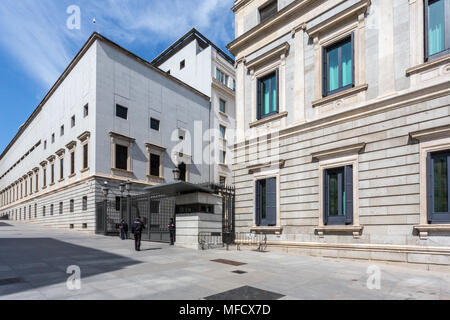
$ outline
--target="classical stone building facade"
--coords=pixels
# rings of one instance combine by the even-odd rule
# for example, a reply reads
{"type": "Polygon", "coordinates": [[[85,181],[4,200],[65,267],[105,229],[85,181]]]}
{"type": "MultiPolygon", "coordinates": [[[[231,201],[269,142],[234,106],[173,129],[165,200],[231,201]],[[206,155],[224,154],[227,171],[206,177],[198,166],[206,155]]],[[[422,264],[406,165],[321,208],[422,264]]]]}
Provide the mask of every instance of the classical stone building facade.
{"type": "Polygon", "coordinates": [[[269,245],[274,249],[325,256],[417,263],[431,265],[450,265],[449,163],[450,157],[450,1],[446,0],[319,0],[236,0],[233,8],[236,22],[236,39],[227,46],[236,59],[236,110],[237,142],[235,146],[233,170],[236,188],[236,226],[238,232],[261,232],[267,234],[269,245]]]}
{"type": "Polygon", "coordinates": [[[235,78],[234,59],[219,48],[197,30],[193,28],[152,61],[153,65],[177,78],[211,98],[211,123],[210,127],[215,138],[210,140],[214,147],[213,155],[218,166],[214,166],[213,182],[223,184],[232,185],[232,156],[235,127],[235,78]]]}
{"type": "Polygon", "coordinates": [[[174,181],[173,170],[178,167],[184,180],[195,183],[211,181],[212,169],[211,159],[195,150],[203,150],[210,143],[200,138],[191,142],[181,138],[194,136],[196,122],[202,124],[204,131],[208,130],[211,106],[209,97],[95,32],[89,39],[40,104],[19,131],[0,157],[0,215],[8,215],[10,219],[37,223],[49,226],[95,231],[95,203],[103,200],[102,185],[108,181],[110,188],[109,197],[113,200],[120,196],[118,185],[127,181],[132,182],[132,193],[140,192],[142,188],[174,181]]]}

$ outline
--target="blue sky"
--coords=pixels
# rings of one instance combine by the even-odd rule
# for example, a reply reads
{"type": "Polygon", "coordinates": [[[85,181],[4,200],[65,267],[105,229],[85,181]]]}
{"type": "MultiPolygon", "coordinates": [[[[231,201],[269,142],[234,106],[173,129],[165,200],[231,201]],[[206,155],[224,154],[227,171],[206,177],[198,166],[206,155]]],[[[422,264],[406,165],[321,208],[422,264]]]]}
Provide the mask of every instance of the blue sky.
{"type": "Polygon", "coordinates": [[[234,38],[234,17],[232,11],[234,0],[67,0],[2,0],[0,8],[0,90],[2,114],[0,118],[0,153],[4,150],[18,130],[19,126],[25,122],[57,79],[92,33],[98,31],[110,39],[141,57],[150,61],[171,44],[193,27],[197,29],[222,49],[234,38]],[[80,7],[81,28],[72,30],[67,27],[67,20],[71,15],[66,11],[72,4],[80,7]],[[92,23],[93,17],[97,22],[96,26],[92,23]]]}

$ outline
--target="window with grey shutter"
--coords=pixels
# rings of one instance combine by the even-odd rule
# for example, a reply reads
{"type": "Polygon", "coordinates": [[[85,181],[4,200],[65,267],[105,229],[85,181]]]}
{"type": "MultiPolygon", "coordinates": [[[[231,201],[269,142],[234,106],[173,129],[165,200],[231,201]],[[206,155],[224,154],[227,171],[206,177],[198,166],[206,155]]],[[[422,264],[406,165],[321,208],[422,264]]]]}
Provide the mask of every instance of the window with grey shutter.
{"type": "Polygon", "coordinates": [[[353,170],[352,166],[347,166],[338,168],[328,169],[324,171],[324,225],[348,225],[353,224],[353,170]]]}
{"type": "Polygon", "coordinates": [[[427,197],[428,219],[429,223],[437,224],[442,223],[450,223],[450,165],[450,150],[445,150],[447,151],[436,152],[428,154],[427,169],[427,197]]]}
{"type": "Polygon", "coordinates": [[[258,180],[256,184],[256,203],[255,210],[256,220],[256,225],[261,226],[275,226],[276,224],[277,191],[276,190],[276,178],[269,178],[271,179],[258,180]]]}

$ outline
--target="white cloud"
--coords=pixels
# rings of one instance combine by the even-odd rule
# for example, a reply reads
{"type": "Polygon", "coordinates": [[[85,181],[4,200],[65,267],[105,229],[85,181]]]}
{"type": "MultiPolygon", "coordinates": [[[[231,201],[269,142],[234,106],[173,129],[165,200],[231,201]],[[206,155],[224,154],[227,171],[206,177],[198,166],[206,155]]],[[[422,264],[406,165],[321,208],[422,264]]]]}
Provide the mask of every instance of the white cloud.
{"type": "MultiPolygon", "coordinates": [[[[43,87],[48,88],[54,83],[87,38],[96,28],[92,23],[92,17],[96,18],[100,33],[125,46],[131,43],[137,46],[141,43],[154,48],[161,44],[170,44],[193,27],[195,27],[212,41],[224,44],[232,40],[234,34],[233,21],[233,15],[230,9],[233,4],[233,0],[102,0],[95,1],[85,0],[19,0],[3,0],[0,9],[0,45],[13,56],[24,71],[39,81],[43,87]],[[69,30],[66,26],[66,21],[69,16],[66,12],[67,7],[73,4],[80,6],[82,19],[82,30],[69,30]]],[[[154,57],[159,52],[154,52],[154,57]]]]}

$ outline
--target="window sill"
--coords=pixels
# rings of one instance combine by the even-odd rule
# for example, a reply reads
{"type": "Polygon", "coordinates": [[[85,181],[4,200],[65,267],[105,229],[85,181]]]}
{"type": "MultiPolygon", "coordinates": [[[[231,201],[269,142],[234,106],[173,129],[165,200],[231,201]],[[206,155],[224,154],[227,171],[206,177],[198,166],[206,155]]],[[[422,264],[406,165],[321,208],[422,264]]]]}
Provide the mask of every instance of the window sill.
{"type": "Polygon", "coordinates": [[[89,166],[88,168],[87,168],[80,170],[80,173],[84,173],[90,170],[89,166]]]}
{"type": "Polygon", "coordinates": [[[280,236],[283,229],[282,227],[272,226],[264,227],[266,226],[255,226],[250,229],[250,232],[254,233],[273,234],[280,236]]]}
{"type": "Polygon", "coordinates": [[[126,176],[130,177],[133,176],[134,173],[131,171],[120,169],[115,168],[111,168],[112,173],[115,175],[119,175],[126,176]]]}
{"type": "Polygon", "coordinates": [[[355,239],[359,239],[362,232],[364,228],[363,226],[342,225],[338,225],[338,226],[333,225],[331,226],[325,226],[317,227],[314,229],[316,234],[318,234],[320,238],[324,238],[324,235],[328,233],[352,233],[354,238],[355,239]]]}
{"type": "Polygon", "coordinates": [[[164,177],[149,175],[147,175],[148,180],[156,180],[163,181],[164,179],[164,177]]]}
{"type": "Polygon", "coordinates": [[[335,101],[351,95],[354,95],[360,92],[367,91],[369,85],[365,84],[364,85],[360,85],[344,91],[339,92],[329,96],[323,98],[312,102],[312,108],[317,107],[321,105],[335,101]]]}
{"type": "Polygon", "coordinates": [[[288,111],[273,115],[263,119],[255,121],[249,124],[250,129],[251,128],[277,120],[288,116],[288,111]]]}
{"type": "Polygon", "coordinates": [[[226,168],[228,168],[228,165],[223,163],[219,163],[219,166],[226,168]]]}
{"type": "Polygon", "coordinates": [[[424,63],[417,66],[415,66],[406,70],[406,76],[410,76],[414,74],[418,73],[434,68],[446,63],[450,62],[450,54],[444,56],[424,63]]]}
{"type": "Polygon", "coordinates": [[[63,178],[59,180],[58,179],[58,183],[64,182],[66,180],[63,178]]]}
{"type": "Polygon", "coordinates": [[[76,176],[76,174],[74,173],[68,176],[69,180],[70,179],[76,176]]]}
{"type": "Polygon", "coordinates": [[[432,225],[434,224],[422,225],[418,225],[414,226],[414,230],[417,231],[421,240],[427,240],[429,232],[450,232],[450,223],[448,224],[438,224],[432,225]]]}
{"type": "Polygon", "coordinates": [[[219,115],[224,116],[222,117],[228,118],[229,116],[225,113],[221,111],[219,111],[219,115]]]}

